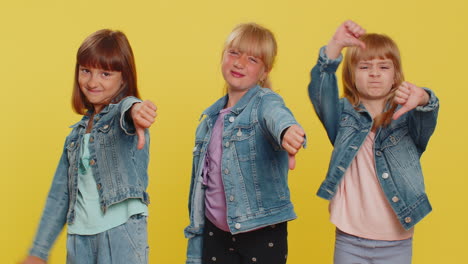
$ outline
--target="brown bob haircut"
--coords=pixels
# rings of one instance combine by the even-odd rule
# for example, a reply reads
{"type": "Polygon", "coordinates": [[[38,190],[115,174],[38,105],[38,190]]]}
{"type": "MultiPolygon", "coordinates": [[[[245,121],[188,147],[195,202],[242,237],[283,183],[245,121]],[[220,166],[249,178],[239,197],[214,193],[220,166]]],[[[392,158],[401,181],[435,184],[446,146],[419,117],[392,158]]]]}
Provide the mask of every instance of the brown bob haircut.
{"type": "Polygon", "coordinates": [[[373,128],[389,125],[392,120],[392,116],[397,106],[393,101],[395,91],[404,80],[399,49],[394,41],[389,36],[378,34],[365,34],[359,39],[365,43],[366,47],[365,49],[358,47],[348,47],[344,60],[342,78],[344,90],[344,95],[356,109],[360,104],[359,93],[355,85],[355,70],[358,62],[362,60],[383,59],[388,59],[393,62],[395,75],[394,78],[394,84],[391,89],[387,99],[385,112],[374,118],[374,123],[373,128]]]}
{"type": "Polygon", "coordinates": [[[134,96],[139,98],[139,94],[137,86],[137,78],[134,57],[130,44],[125,34],[120,31],[115,31],[107,29],[103,29],[93,33],[85,39],[79,48],[77,53],[75,71],[74,83],[72,97],[72,107],[75,112],[82,115],[86,114],[87,110],[94,110],[93,105],[86,99],[79,86],[78,80],[79,70],[79,66],[102,69],[109,71],[117,71],[122,73],[123,84],[120,90],[112,99],[110,103],[116,103],[127,96],[134,96]]]}

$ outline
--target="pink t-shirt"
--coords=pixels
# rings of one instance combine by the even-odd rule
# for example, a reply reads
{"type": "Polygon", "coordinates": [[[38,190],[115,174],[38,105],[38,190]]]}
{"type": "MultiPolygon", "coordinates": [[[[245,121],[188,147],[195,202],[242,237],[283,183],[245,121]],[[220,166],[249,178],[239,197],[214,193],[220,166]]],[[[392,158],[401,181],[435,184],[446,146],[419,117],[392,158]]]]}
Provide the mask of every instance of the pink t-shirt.
{"type": "MultiPolygon", "coordinates": [[[[376,173],[373,148],[375,133],[370,132],[345,174],[329,207],[331,221],[339,230],[352,235],[364,238],[376,240],[384,240],[391,241],[408,239],[413,236],[414,229],[405,230],[399,222],[395,214],[385,196],[377,178],[376,173]]],[[[399,197],[392,197],[392,202],[398,202],[399,197]]]]}
{"type": "Polygon", "coordinates": [[[203,184],[206,185],[205,196],[205,215],[214,225],[220,229],[228,232],[230,231],[227,222],[227,208],[224,187],[221,172],[222,153],[223,141],[222,143],[223,124],[224,117],[232,108],[227,108],[220,111],[218,118],[215,123],[209,144],[205,160],[205,164],[203,172],[203,184]]]}

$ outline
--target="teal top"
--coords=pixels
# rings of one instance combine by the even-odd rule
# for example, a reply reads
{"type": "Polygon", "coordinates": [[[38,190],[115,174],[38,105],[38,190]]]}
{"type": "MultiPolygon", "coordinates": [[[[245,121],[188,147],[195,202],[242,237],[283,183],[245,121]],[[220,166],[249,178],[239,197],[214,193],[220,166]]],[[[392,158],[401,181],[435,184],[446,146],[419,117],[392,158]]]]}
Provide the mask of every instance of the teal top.
{"type": "Polygon", "coordinates": [[[78,177],[78,187],[77,200],[75,205],[76,217],[73,224],[68,224],[68,234],[88,235],[92,235],[100,233],[125,223],[132,215],[139,214],[148,215],[148,207],[139,199],[132,198],[110,206],[105,213],[102,212],[99,200],[99,196],[95,179],[89,164],[90,160],[90,155],[88,145],[90,134],[85,134],[81,146],[80,153],[78,177]]]}

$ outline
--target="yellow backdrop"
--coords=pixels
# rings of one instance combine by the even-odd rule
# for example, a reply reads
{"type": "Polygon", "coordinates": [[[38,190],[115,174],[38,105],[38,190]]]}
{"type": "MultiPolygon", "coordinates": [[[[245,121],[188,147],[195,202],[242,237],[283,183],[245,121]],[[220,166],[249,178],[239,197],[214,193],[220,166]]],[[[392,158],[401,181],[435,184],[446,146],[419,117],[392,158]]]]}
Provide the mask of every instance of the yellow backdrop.
{"type": "MultiPolygon", "coordinates": [[[[315,63],[319,47],[326,44],[337,26],[345,19],[354,19],[369,31],[388,34],[400,45],[406,79],[419,85],[433,88],[439,97],[441,104],[438,127],[422,160],[427,189],[434,211],[417,226],[414,247],[414,264],[447,263],[466,263],[468,200],[466,160],[468,144],[466,68],[468,40],[468,5],[466,0],[424,1],[395,0],[391,1],[360,0],[310,1],[243,0],[233,1],[208,0],[96,1],[19,0],[0,3],[0,69],[2,98],[0,106],[0,202],[0,263],[15,263],[25,256],[34,235],[65,137],[71,130],[67,127],[81,118],[71,111],[70,99],[76,50],[86,36],[101,28],[121,29],[126,33],[134,49],[141,93],[144,98],[153,100],[159,107],[157,121],[151,129],[150,193],[151,197],[149,228],[151,263],[175,264],[184,262],[186,242],[182,232],[188,221],[187,201],[194,134],[200,112],[222,95],[223,82],[219,65],[223,40],[237,23],[254,21],[264,25],[275,33],[279,44],[279,53],[277,63],[271,75],[275,90],[279,92],[308,133],[309,146],[298,155],[297,168],[290,173],[290,187],[298,218],[289,225],[289,264],[331,263],[334,239],[334,228],[328,221],[327,202],[316,197],[315,193],[325,174],[331,149],[324,131],[309,102],[306,89],[309,79],[309,70],[315,63]]],[[[50,263],[65,263],[65,237],[63,232],[51,253],[50,263]]]]}

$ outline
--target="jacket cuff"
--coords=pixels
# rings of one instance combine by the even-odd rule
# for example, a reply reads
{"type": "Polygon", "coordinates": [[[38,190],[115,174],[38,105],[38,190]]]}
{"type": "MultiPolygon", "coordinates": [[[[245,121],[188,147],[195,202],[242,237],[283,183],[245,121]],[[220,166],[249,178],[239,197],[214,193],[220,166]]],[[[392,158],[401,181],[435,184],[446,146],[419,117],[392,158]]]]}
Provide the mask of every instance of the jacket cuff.
{"type": "Polygon", "coordinates": [[[29,254],[29,255],[38,257],[46,261],[47,261],[49,252],[48,251],[47,249],[36,246],[34,246],[30,249],[29,254]]]}
{"type": "MultiPolygon", "coordinates": [[[[305,131],[303,127],[299,124],[296,121],[295,123],[291,123],[291,124],[284,127],[280,130],[280,135],[279,139],[280,139],[279,145],[282,149],[282,144],[284,135],[287,129],[293,125],[297,125],[303,129],[305,131]]],[[[303,148],[305,149],[307,146],[307,137],[305,133],[304,137],[304,141],[302,145],[303,148]]]]}
{"type": "Polygon", "coordinates": [[[329,59],[327,55],[326,54],[326,46],[324,46],[320,49],[319,53],[319,57],[317,63],[321,72],[324,72],[335,73],[341,62],[343,58],[342,54],[340,54],[338,58],[334,59],[329,59]]]}
{"type": "Polygon", "coordinates": [[[439,101],[434,92],[428,88],[422,87],[428,94],[429,96],[429,100],[427,104],[423,106],[417,106],[415,111],[428,112],[435,110],[439,105],[439,101]]]}
{"type": "Polygon", "coordinates": [[[202,262],[201,258],[189,258],[186,260],[186,264],[201,264],[202,262]]]}
{"type": "Polygon", "coordinates": [[[135,133],[135,128],[133,122],[134,121],[128,118],[131,117],[130,113],[127,117],[127,112],[130,110],[133,105],[133,104],[143,102],[139,99],[134,97],[127,97],[122,100],[121,104],[120,113],[120,125],[124,132],[128,135],[134,135],[135,133]]]}

